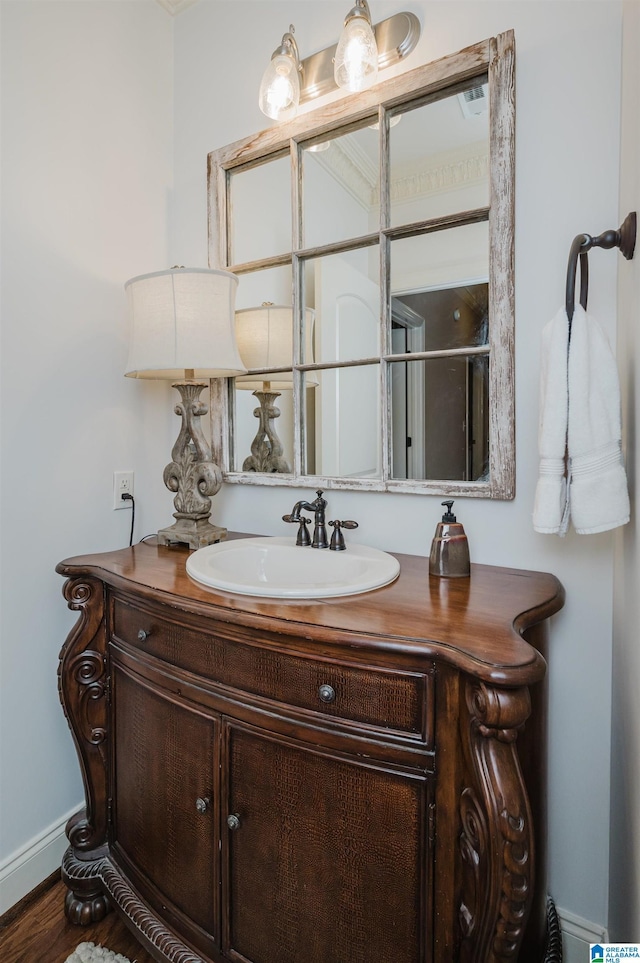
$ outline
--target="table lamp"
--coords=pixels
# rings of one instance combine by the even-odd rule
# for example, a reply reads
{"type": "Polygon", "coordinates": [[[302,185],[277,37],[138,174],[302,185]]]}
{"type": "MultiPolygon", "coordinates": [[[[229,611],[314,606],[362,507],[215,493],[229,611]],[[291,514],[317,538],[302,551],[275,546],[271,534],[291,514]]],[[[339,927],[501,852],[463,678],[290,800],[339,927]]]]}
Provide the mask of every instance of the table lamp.
{"type": "Polygon", "coordinates": [[[175,411],[182,419],[180,431],[172,450],[172,460],[164,470],[164,484],[174,494],[174,524],[158,532],[158,544],[184,543],[194,550],[225,538],[226,530],[210,523],[211,497],[221,488],[222,478],[220,469],[212,460],[211,448],[203,434],[200,419],[209,409],[198,397],[211,378],[235,376],[245,371],[236,343],[234,332],[234,311],[237,280],[235,275],[220,269],[177,268],[135,277],[125,283],[131,322],[130,352],[125,375],[131,378],[170,379],[182,398],[175,411]]]}
{"type": "MultiPolygon", "coordinates": [[[[235,328],[238,347],[242,361],[247,369],[272,369],[268,374],[246,374],[236,378],[235,385],[239,390],[252,390],[260,405],[253,412],[260,425],[251,446],[251,454],[243,462],[243,471],[289,473],[291,469],[283,454],[283,447],[274,423],[281,413],[275,403],[282,390],[293,389],[293,323],[291,306],[276,305],[265,301],[261,306],[236,311],[235,328]]],[[[314,312],[307,308],[305,312],[304,332],[307,347],[305,357],[306,362],[313,362],[313,328],[314,312]]],[[[306,372],[305,385],[314,387],[318,382],[314,372],[306,372]]]]}

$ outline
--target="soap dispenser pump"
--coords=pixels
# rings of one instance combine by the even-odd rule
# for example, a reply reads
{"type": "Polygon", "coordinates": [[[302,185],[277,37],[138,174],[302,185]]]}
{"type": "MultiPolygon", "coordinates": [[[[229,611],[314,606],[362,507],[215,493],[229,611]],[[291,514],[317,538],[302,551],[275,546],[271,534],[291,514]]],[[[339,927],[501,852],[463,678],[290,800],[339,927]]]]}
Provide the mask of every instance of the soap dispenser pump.
{"type": "Polygon", "coordinates": [[[436,529],[431,548],[429,563],[429,574],[441,577],[468,577],[470,573],[470,559],[468,541],[462,525],[456,521],[456,517],[452,512],[453,500],[441,502],[447,509],[436,529]]]}

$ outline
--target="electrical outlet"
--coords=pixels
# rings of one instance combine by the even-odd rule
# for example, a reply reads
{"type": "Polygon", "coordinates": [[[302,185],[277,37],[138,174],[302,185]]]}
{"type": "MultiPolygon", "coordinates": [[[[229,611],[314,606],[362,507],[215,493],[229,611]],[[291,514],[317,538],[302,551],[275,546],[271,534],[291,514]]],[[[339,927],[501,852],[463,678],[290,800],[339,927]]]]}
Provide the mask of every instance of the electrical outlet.
{"type": "Polygon", "coordinates": [[[126,500],[122,498],[123,494],[127,493],[133,496],[134,492],[134,471],[115,471],[113,477],[113,510],[128,508],[132,508],[132,504],[130,500],[126,500]]]}

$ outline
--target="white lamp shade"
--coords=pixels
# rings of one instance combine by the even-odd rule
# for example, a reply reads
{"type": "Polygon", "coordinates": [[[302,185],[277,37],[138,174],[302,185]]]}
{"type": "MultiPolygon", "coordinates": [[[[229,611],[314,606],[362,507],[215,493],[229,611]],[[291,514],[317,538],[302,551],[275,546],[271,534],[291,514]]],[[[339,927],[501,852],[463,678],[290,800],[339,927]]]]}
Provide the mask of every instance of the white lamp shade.
{"type": "MultiPolygon", "coordinates": [[[[293,358],[293,323],[291,306],[265,305],[236,311],[236,337],[242,361],[247,369],[272,369],[270,374],[247,374],[236,378],[236,388],[253,391],[268,380],[272,389],[278,391],[292,388],[293,376],[291,367],[293,358]]],[[[314,359],[313,346],[313,332],[314,312],[306,307],[304,321],[305,343],[305,363],[312,363],[314,359]]],[[[306,372],[305,383],[310,386],[319,384],[315,372],[306,372]]]]}
{"type": "Polygon", "coordinates": [[[129,377],[156,379],[184,380],[186,371],[197,380],[218,377],[231,377],[245,371],[236,343],[234,331],[234,313],[237,278],[228,271],[194,268],[177,268],[131,278],[125,285],[129,307],[131,327],[129,356],[125,374],[129,377]]]}

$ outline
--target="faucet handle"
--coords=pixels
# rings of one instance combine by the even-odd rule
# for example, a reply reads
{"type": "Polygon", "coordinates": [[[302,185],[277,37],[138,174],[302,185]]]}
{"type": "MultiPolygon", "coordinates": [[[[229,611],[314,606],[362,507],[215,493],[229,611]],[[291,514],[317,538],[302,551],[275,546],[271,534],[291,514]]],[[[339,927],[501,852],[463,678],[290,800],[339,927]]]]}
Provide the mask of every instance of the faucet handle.
{"type": "Polygon", "coordinates": [[[302,515],[299,520],[300,522],[295,545],[305,547],[311,545],[311,538],[309,534],[307,526],[309,525],[310,519],[302,515]]]}
{"type": "Polygon", "coordinates": [[[291,514],[282,515],[282,520],[289,523],[295,523],[299,524],[299,527],[296,540],[296,546],[300,546],[305,547],[311,544],[311,539],[307,527],[310,522],[310,518],[293,513],[291,514]]]}
{"type": "Polygon", "coordinates": [[[330,550],[337,551],[341,551],[346,550],[346,546],[343,534],[341,528],[354,529],[358,527],[358,523],[352,520],[345,520],[341,521],[337,520],[329,521],[329,525],[333,527],[334,530],[331,537],[330,550]]]}

